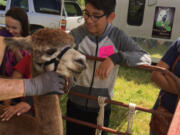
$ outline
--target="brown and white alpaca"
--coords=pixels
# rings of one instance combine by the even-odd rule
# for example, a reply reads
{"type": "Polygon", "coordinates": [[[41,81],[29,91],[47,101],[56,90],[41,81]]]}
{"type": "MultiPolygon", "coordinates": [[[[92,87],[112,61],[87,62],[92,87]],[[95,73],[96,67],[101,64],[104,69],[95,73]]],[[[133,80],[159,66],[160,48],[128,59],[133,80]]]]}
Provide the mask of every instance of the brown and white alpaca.
{"type": "MultiPolygon", "coordinates": [[[[37,31],[30,37],[24,38],[5,38],[4,42],[8,46],[13,50],[14,49],[21,48],[30,50],[32,52],[31,69],[33,77],[43,72],[48,71],[53,71],[55,70],[62,75],[69,77],[75,77],[83,71],[86,67],[86,57],[73,49],[74,41],[72,37],[68,34],[64,32],[59,29],[53,29],[45,28],[37,31]]],[[[19,117],[15,116],[7,122],[0,122],[0,135],[62,135],[63,133],[61,112],[60,108],[59,99],[57,95],[53,95],[39,96],[34,96],[35,117],[25,114],[19,117]]],[[[0,113],[2,113],[2,108],[0,108],[0,113]]]]}

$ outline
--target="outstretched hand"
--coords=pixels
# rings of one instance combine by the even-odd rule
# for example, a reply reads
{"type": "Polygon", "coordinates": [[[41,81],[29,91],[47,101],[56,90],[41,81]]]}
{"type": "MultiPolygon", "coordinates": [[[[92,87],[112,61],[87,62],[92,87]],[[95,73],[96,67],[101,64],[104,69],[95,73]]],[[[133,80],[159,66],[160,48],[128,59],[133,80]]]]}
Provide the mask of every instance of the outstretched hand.
{"type": "Polygon", "coordinates": [[[113,68],[114,67],[114,63],[112,61],[108,56],[104,61],[100,64],[95,73],[95,77],[98,77],[102,80],[106,79],[108,77],[109,73],[113,68]]]}
{"type": "Polygon", "coordinates": [[[48,72],[44,73],[34,78],[30,79],[24,79],[25,89],[25,96],[31,96],[42,95],[49,94],[53,93],[62,94],[62,89],[64,88],[65,84],[65,79],[64,77],[59,75],[58,73],[54,72],[48,72]]]}
{"type": "Polygon", "coordinates": [[[21,102],[15,105],[11,105],[5,108],[4,109],[4,113],[0,116],[3,122],[4,121],[8,121],[9,120],[15,115],[19,116],[24,113],[28,112],[31,108],[32,107],[28,104],[24,102],[21,102]]]}

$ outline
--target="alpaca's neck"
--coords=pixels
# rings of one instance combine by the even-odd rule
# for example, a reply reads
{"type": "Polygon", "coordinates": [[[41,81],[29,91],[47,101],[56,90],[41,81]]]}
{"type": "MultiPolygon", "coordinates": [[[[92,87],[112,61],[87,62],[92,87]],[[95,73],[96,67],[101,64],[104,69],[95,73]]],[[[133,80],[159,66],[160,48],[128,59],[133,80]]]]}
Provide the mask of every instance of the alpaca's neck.
{"type": "Polygon", "coordinates": [[[44,96],[40,96],[34,97],[35,116],[38,121],[39,121],[40,125],[40,126],[42,133],[41,135],[63,135],[62,121],[61,110],[60,111],[59,97],[56,95],[48,95],[44,96]]]}
{"type": "MultiPolygon", "coordinates": [[[[35,116],[38,121],[40,125],[41,131],[42,131],[41,135],[63,135],[63,128],[61,112],[60,106],[59,99],[58,95],[48,95],[44,96],[38,96],[34,97],[34,102],[35,116]]],[[[33,65],[32,60],[31,62],[31,72],[33,77],[34,77],[40,74],[36,71],[33,65]]]]}

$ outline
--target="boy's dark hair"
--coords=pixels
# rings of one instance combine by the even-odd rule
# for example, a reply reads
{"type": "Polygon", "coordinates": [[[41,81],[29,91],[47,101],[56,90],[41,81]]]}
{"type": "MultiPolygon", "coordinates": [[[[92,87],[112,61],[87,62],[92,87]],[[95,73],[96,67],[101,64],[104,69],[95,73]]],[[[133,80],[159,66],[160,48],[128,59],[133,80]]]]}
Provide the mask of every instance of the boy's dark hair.
{"type": "Polygon", "coordinates": [[[7,16],[11,17],[16,20],[20,22],[22,29],[22,36],[24,37],[28,35],[29,35],[29,24],[28,17],[25,11],[22,9],[18,7],[14,7],[10,8],[6,13],[5,16],[7,16]]]}
{"type": "Polygon", "coordinates": [[[89,3],[89,4],[93,5],[96,9],[101,10],[103,10],[105,15],[108,16],[113,12],[115,11],[116,1],[117,0],[85,0],[85,5],[89,3]]]}

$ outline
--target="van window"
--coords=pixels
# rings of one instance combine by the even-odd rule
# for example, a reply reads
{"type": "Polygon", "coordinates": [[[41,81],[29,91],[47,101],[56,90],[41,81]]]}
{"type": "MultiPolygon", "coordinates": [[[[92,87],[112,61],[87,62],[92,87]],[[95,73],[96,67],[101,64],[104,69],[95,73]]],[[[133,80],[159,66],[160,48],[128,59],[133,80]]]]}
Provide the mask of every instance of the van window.
{"type": "Polygon", "coordinates": [[[34,0],[33,3],[34,1],[35,11],[38,12],[43,13],[54,14],[58,14],[59,15],[60,14],[61,4],[60,5],[61,1],[62,0],[34,0]]]}
{"type": "Polygon", "coordinates": [[[11,0],[11,7],[15,7],[13,6],[19,7],[23,9],[27,12],[29,11],[29,10],[28,6],[29,8],[28,4],[28,0],[11,0]]]}
{"type": "Polygon", "coordinates": [[[7,1],[5,0],[0,0],[0,10],[5,10],[7,1]]]}
{"type": "Polygon", "coordinates": [[[82,13],[81,9],[77,3],[71,2],[65,2],[64,5],[65,3],[65,8],[68,16],[82,16],[82,13]]]}
{"type": "Polygon", "coordinates": [[[129,0],[129,4],[128,15],[127,21],[129,25],[133,25],[138,26],[142,25],[143,21],[144,12],[145,4],[145,0],[129,0]]]}

